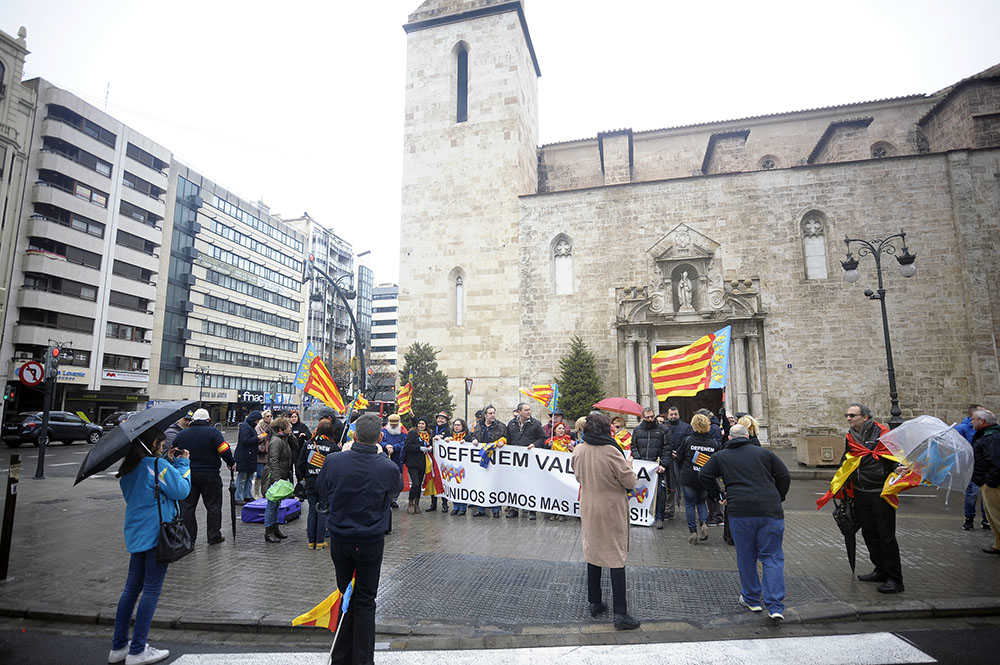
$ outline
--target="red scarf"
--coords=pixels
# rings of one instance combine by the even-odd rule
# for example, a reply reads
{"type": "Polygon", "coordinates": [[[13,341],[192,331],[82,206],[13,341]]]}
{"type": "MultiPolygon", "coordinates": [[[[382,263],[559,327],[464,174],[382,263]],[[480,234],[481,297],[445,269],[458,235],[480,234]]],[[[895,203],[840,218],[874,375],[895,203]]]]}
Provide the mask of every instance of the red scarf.
{"type": "Polygon", "coordinates": [[[467,434],[468,433],[463,431],[458,433],[452,432],[452,439],[457,442],[465,441],[464,440],[467,434]]]}

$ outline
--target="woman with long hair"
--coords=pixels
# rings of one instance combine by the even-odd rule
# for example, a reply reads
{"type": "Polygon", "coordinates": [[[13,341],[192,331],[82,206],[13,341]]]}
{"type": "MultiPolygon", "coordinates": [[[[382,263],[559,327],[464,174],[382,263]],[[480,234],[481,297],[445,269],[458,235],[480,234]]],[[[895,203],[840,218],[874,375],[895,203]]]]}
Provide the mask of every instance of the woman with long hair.
{"type": "MultiPolygon", "coordinates": [[[[262,484],[262,492],[265,496],[270,486],[280,480],[290,480],[293,460],[288,439],[291,435],[291,428],[287,418],[279,417],[273,420],[271,424],[271,437],[267,445],[268,459],[262,484]]],[[[279,542],[288,537],[278,528],[278,514],[280,502],[268,499],[265,511],[265,542],[272,543],[279,542]]]]}
{"type": "Polygon", "coordinates": [[[744,414],[738,418],[737,423],[747,428],[749,436],[748,437],[749,441],[754,445],[760,446],[761,444],[759,438],[759,423],[751,414],[744,414]]]}
{"type": "Polygon", "coordinates": [[[327,537],[326,518],[320,511],[320,498],[316,486],[317,480],[327,456],[339,451],[334,439],[335,432],[331,419],[319,420],[315,433],[302,447],[297,462],[297,473],[299,478],[303,480],[308,505],[307,526],[307,548],[311,550],[323,549],[327,547],[327,537]]]}
{"type": "Polygon", "coordinates": [[[708,416],[697,412],[692,418],[691,425],[694,433],[686,437],[677,452],[677,460],[680,471],[680,479],[684,497],[689,535],[688,542],[693,545],[708,538],[707,521],[708,517],[707,492],[700,480],[700,470],[710,458],[719,448],[718,443],[711,433],[711,422],[708,416]]]}
{"type": "MultiPolygon", "coordinates": [[[[292,456],[293,461],[298,460],[301,451],[312,437],[312,433],[307,425],[301,421],[299,411],[293,408],[289,413],[288,419],[291,426],[291,432],[288,441],[292,456]]],[[[292,483],[303,479],[302,475],[297,475],[297,470],[293,464],[293,474],[292,483]]]]}
{"type": "Polygon", "coordinates": [[[609,609],[603,601],[600,582],[603,568],[609,568],[612,586],[614,626],[618,630],[632,630],[641,624],[627,613],[625,570],[629,540],[629,516],[627,492],[635,488],[638,482],[637,476],[613,437],[610,422],[604,414],[595,411],[588,415],[584,429],[583,442],[575,447],[573,454],[574,473],[580,485],[580,507],[582,526],[582,544],[587,567],[588,600],[591,616],[595,617],[609,609]]]}
{"type": "Polygon", "coordinates": [[[161,458],[165,436],[161,431],[153,429],[146,432],[133,442],[116,475],[126,504],[124,527],[125,545],[130,555],[128,574],[117,608],[113,640],[108,662],[134,664],[159,662],[169,657],[169,651],[156,649],[146,643],[168,565],[160,563],[156,555],[161,520],[171,522],[177,513],[177,502],[186,498],[191,489],[189,452],[184,450],[171,449],[161,458]],[[131,641],[128,636],[130,619],[138,601],[131,641]]]}
{"type": "MultiPolygon", "coordinates": [[[[444,440],[454,442],[471,442],[472,436],[468,429],[465,421],[461,418],[455,418],[451,424],[451,430],[448,437],[444,440]]],[[[453,501],[451,515],[454,516],[464,516],[467,512],[467,504],[453,501]]]]}
{"type": "Polygon", "coordinates": [[[431,440],[427,419],[422,417],[417,419],[416,428],[408,432],[404,448],[404,463],[408,471],[410,483],[408,498],[409,502],[407,510],[408,514],[421,514],[419,504],[426,467],[427,459],[426,454],[431,450],[431,440]]]}

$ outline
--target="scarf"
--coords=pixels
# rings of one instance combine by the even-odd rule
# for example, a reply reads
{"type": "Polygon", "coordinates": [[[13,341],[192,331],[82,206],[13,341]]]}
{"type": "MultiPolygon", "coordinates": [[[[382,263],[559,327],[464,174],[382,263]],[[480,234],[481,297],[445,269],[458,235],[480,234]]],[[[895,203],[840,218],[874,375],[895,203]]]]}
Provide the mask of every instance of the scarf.
{"type": "MultiPolygon", "coordinates": [[[[844,491],[849,497],[853,497],[853,487],[847,484],[850,477],[859,467],[863,458],[870,457],[876,461],[887,459],[902,465],[902,460],[888,449],[883,442],[879,441],[871,449],[856,440],[853,430],[848,432],[846,439],[847,447],[843,462],[830,483],[830,489],[817,500],[817,510],[821,509],[831,498],[843,498],[844,491]]],[[[881,494],[882,498],[895,508],[899,507],[897,495],[900,490],[892,487],[897,483],[898,479],[894,479],[894,473],[887,478],[881,494]]],[[[882,424],[873,422],[873,426],[879,429],[881,434],[888,432],[889,428],[882,424]]]]}
{"type": "Polygon", "coordinates": [[[430,441],[430,433],[426,430],[422,432],[418,432],[418,435],[421,440],[427,445],[430,441]]]}
{"type": "Polygon", "coordinates": [[[467,433],[463,431],[457,433],[453,432],[451,438],[454,442],[461,442],[465,440],[467,433]]]}
{"type": "Polygon", "coordinates": [[[565,435],[551,438],[547,442],[552,450],[563,452],[569,452],[572,439],[569,435],[565,435]]]}

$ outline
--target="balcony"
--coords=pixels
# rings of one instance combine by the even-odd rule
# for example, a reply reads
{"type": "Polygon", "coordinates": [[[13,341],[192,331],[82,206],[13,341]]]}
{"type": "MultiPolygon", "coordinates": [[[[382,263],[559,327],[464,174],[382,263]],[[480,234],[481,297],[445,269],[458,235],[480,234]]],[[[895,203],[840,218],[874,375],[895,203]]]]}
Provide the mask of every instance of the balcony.
{"type": "Polygon", "coordinates": [[[42,135],[62,139],[110,163],[115,163],[115,150],[107,145],[95,139],[74,126],[50,116],[43,120],[41,131],[42,135]]]}
{"type": "Polygon", "coordinates": [[[50,183],[37,182],[33,185],[32,196],[32,202],[47,203],[102,223],[106,221],[107,210],[103,207],[81,198],[64,188],[50,183]]]}
{"type": "Polygon", "coordinates": [[[100,284],[100,270],[68,262],[65,258],[41,252],[27,252],[23,258],[21,268],[23,272],[36,272],[63,278],[95,286],[100,284]]]}
{"type": "Polygon", "coordinates": [[[50,344],[49,340],[55,339],[79,349],[90,349],[93,344],[93,338],[91,334],[84,333],[77,331],[71,331],[35,325],[19,325],[14,326],[14,343],[45,346],[50,344]]]}
{"type": "Polygon", "coordinates": [[[105,340],[104,352],[117,355],[136,357],[144,358],[148,360],[151,354],[152,344],[148,342],[141,342],[111,337],[107,337],[105,340]]]}
{"type": "MultiPolygon", "coordinates": [[[[168,173],[157,171],[134,159],[127,157],[125,163],[125,170],[158,187],[166,192],[168,188],[168,173]]],[[[169,165],[165,168],[169,169],[169,165]]]]}
{"type": "MultiPolygon", "coordinates": [[[[154,303],[150,302],[150,313],[133,310],[110,305],[108,309],[108,320],[118,323],[149,329],[153,329],[153,319],[152,308],[154,303]]],[[[134,284],[138,284],[122,278],[113,277],[113,278],[134,284]]]]}
{"type": "Polygon", "coordinates": [[[55,150],[47,149],[41,151],[38,162],[38,168],[58,172],[94,189],[107,193],[111,188],[110,176],[103,175],[77,162],[66,154],[55,150]]]}
{"type": "MultiPolygon", "coordinates": [[[[160,270],[160,256],[153,255],[125,246],[116,244],[114,247],[115,258],[151,271],[158,274],[160,270]]],[[[156,275],[154,274],[150,281],[157,282],[156,275]]]]}
{"type": "Polygon", "coordinates": [[[162,225],[152,226],[136,220],[130,216],[119,213],[118,220],[118,226],[120,230],[142,238],[161,246],[163,241],[162,225]]]}
{"type": "MultiPolygon", "coordinates": [[[[156,288],[155,284],[149,284],[118,275],[112,273],[109,277],[108,285],[112,290],[146,299],[154,302],[156,298],[156,288]]],[[[150,310],[154,304],[150,301],[150,310]]],[[[125,311],[133,311],[131,310],[122,310],[125,311]]]]}
{"type": "Polygon", "coordinates": [[[17,294],[16,302],[19,307],[27,307],[59,312],[89,318],[96,318],[97,307],[96,302],[44,291],[21,288],[17,294]]]}
{"type": "Polygon", "coordinates": [[[163,200],[151,197],[143,193],[128,186],[121,187],[121,198],[138,207],[149,211],[161,218],[165,217],[165,204],[163,200]]]}
{"type": "Polygon", "coordinates": [[[32,215],[28,220],[26,226],[26,235],[31,236],[50,239],[88,251],[98,254],[104,254],[104,240],[88,233],[54,222],[40,215],[32,215]]]}

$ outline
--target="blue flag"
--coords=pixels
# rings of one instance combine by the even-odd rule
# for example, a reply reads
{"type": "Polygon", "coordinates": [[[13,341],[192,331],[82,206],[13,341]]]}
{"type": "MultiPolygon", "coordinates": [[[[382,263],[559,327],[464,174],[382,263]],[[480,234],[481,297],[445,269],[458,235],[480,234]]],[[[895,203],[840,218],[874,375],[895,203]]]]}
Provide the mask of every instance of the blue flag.
{"type": "Polygon", "coordinates": [[[308,343],[298,368],[295,379],[295,385],[300,388],[304,388],[309,377],[311,364],[318,354],[311,343],[308,343]]]}

